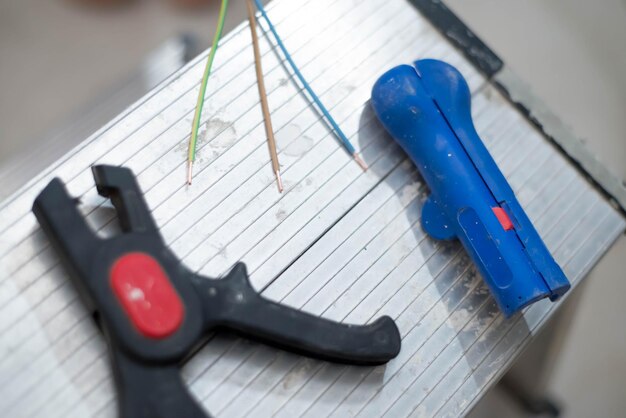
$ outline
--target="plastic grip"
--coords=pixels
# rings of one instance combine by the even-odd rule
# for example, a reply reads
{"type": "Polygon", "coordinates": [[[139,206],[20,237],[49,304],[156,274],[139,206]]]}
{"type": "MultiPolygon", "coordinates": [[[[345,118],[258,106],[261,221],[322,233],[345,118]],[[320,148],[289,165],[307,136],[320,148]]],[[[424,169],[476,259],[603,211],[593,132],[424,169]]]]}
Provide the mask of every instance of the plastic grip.
{"type": "Polygon", "coordinates": [[[419,60],[412,65],[400,65],[382,75],[373,87],[371,103],[378,118],[384,127],[412,159],[432,191],[422,213],[422,226],[428,234],[438,239],[459,239],[477,266],[502,311],[509,316],[531,303],[546,297],[555,300],[569,289],[569,282],[555,262],[518,202],[512,190],[476,132],[471,118],[471,95],[468,85],[458,70],[446,63],[435,60],[419,60]]]}
{"type": "Polygon", "coordinates": [[[342,324],[309,314],[293,308],[273,302],[260,296],[250,285],[244,264],[238,263],[226,277],[219,280],[201,279],[194,282],[205,290],[201,294],[212,294],[216,301],[221,299],[224,303],[205,303],[206,316],[211,322],[210,326],[222,326],[270,344],[309,356],[330,361],[361,365],[376,365],[384,363],[398,355],[401,345],[400,334],[393,320],[385,315],[372,323],[365,325],[342,324]]]}

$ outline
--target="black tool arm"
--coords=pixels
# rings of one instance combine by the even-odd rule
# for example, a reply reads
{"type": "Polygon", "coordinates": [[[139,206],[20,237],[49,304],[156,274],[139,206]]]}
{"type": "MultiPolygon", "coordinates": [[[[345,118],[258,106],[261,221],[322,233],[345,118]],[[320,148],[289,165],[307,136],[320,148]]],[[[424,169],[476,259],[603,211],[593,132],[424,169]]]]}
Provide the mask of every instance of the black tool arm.
{"type": "Polygon", "coordinates": [[[94,249],[100,245],[99,239],[86,223],[84,218],[77,208],[77,202],[68,193],[64,185],[59,179],[55,177],[45,188],[34,201],[32,209],[37,219],[46,233],[61,251],[64,258],[73,263],[79,260],[89,260],[93,253],[94,249]]]}
{"type": "Polygon", "coordinates": [[[118,217],[122,230],[126,232],[146,232],[153,233],[160,236],[156,225],[152,217],[135,177],[130,169],[124,167],[120,167],[103,165],[92,166],[92,171],[98,192],[101,196],[109,198],[117,210],[118,217]]]}
{"type": "Polygon", "coordinates": [[[208,416],[188,391],[180,375],[180,369],[178,364],[146,364],[125,353],[117,346],[111,344],[113,368],[118,392],[118,409],[120,418],[207,418],[208,416]]]}
{"type": "Polygon", "coordinates": [[[85,277],[89,277],[90,269],[102,241],[87,224],[83,216],[78,210],[76,200],[69,195],[64,184],[56,177],[45,188],[34,201],[32,209],[42,228],[55,247],[62,262],[69,271],[75,284],[85,296],[90,309],[94,309],[93,303],[83,281],[85,277]]]}
{"type": "Polygon", "coordinates": [[[401,342],[399,332],[393,320],[385,316],[368,325],[351,325],[334,322],[268,300],[259,295],[250,285],[244,263],[238,263],[224,279],[216,280],[197,277],[193,280],[204,299],[205,312],[209,326],[223,326],[267,343],[310,356],[326,360],[359,365],[374,365],[384,363],[395,357],[399,353],[401,342]]]}

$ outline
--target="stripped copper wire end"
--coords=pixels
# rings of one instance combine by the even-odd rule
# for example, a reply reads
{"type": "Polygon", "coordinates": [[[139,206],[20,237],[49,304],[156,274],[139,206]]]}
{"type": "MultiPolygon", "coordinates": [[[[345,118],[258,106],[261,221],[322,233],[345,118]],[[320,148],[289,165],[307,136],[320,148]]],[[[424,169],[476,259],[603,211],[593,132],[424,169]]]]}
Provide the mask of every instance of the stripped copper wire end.
{"type": "Polygon", "coordinates": [[[278,188],[279,192],[282,193],[284,189],[280,173],[280,170],[276,170],[275,172],[278,188]]]}
{"type": "Polygon", "coordinates": [[[352,155],[357,164],[361,167],[363,171],[367,171],[368,170],[368,166],[367,165],[362,159],[356,151],[353,155],[352,155]]]}
{"type": "Polygon", "coordinates": [[[193,161],[188,161],[187,172],[187,185],[191,185],[192,184],[193,166],[193,161]]]}

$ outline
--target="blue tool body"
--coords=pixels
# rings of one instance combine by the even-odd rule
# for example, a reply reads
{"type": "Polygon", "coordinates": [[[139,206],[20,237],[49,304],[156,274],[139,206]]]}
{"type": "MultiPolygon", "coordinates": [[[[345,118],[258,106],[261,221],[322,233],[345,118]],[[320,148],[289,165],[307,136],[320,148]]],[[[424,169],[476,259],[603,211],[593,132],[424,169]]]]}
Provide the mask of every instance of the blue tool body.
{"type": "Polygon", "coordinates": [[[471,97],[468,85],[458,70],[449,64],[435,60],[420,60],[411,65],[400,65],[382,75],[373,87],[371,102],[378,119],[414,162],[432,191],[423,207],[421,222],[426,232],[434,238],[446,240],[458,238],[462,243],[477,266],[501,310],[508,317],[533,302],[548,297],[554,302],[570,288],[569,282],[554,260],[514,195],[512,190],[475,130],[471,116],[471,97]]]}

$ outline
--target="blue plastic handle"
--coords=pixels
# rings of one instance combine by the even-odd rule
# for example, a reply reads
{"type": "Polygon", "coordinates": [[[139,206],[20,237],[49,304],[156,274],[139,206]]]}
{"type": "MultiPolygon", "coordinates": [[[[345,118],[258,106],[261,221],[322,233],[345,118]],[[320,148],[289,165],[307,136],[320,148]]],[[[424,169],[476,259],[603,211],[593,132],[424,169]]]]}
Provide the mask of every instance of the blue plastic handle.
{"type": "Polygon", "coordinates": [[[477,266],[502,311],[508,317],[531,303],[547,297],[554,301],[569,289],[570,284],[560,268],[556,263],[518,202],[512,190],[476,132],[471,117],[471,97],[468,85],[458,70],[449,64],[435,60],[420,60],[411,65],[400,65],[382,75],[373,87],[371,102],[378,119],[414,162],[430,188],[431,193],[422,210],[422,226],[428,234],[437,239],[459,239],[477,266]]]}

